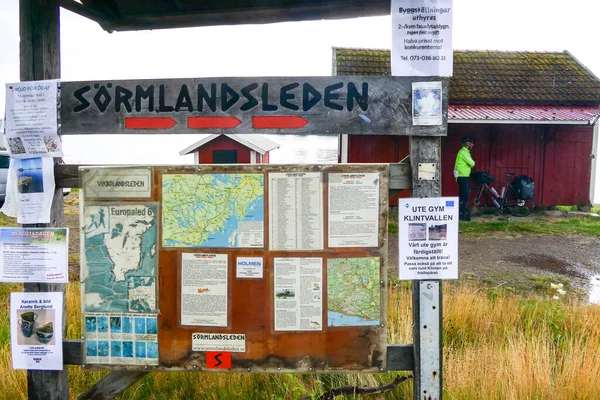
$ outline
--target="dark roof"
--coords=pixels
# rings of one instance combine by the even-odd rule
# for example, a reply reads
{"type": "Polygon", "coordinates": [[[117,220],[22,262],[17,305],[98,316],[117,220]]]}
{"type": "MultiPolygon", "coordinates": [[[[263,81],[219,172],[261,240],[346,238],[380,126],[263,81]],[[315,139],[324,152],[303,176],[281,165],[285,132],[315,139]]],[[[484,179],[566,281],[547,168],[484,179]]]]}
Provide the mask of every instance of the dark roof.
{"type": "MultiPolygon", "coordinates": [[[[572,105],[591,106],[600,104],[600,80],[568,52],[510,52],[488,51],[454,51],[453,75],[450,79],[449,104],[512,105],[572,105]]],[[[334,75],[390,75],[390,50],[334,48],[334,75]]]]}
{"type": "Polygon", "coordinates": [[[224,25],[259,24],[279,22],[350,18],[370,16],[389,15],[390,9],[390,0],[372,0],[368,2],[361,0],[324,1],[320,0],[156,0],[79,0],[59,0],[62,7],[95,21],[106,31],[119,31],[224,25]]]}

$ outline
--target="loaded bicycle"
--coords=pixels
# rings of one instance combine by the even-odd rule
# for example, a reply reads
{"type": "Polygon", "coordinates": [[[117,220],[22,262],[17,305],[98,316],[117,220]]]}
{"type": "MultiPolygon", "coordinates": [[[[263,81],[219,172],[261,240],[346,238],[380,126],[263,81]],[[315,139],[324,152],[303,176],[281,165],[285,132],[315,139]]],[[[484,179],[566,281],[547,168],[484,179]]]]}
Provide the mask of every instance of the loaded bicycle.
{"type": "Polygon", "coordinates": [[[535,206],[534,201],[534,181],[526,175],[520,175],[515,177],[515,173],[506,173],[508,181],[504,182],[499,193],[492,184],[496,179],[488,172],[478,171],[472,173],[471,178],[479,185],[470,189],[469,194],[469,207],[472,215],[475,216],[482,214],[488,207],[494,207],[502,213],[506,210],[512,215],[518,217],[524,217],[530,215],[535,206]]]}

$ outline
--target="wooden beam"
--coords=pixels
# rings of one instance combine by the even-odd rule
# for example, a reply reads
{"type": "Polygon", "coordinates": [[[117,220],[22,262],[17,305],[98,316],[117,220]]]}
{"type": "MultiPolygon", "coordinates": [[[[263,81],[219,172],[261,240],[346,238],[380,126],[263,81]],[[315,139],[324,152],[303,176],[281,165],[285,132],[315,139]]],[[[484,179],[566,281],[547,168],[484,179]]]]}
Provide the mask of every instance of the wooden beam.
{"type": "Polygon", "coordinates": [[[149,372],[141,371],[113,371],[84,392],[78,396],[78,400],[107,400],[112,399],[123,392],[133,384],[146,375],[149,372]]]}
{"type": "MultiPolygon", "coordinates": [[[[59,0],[20,0],[19,18],[20,24],[20,75],[21,81],[28,81],[60,78],[60,55],[59,0]]],[[[68,380],[68,369],[64,367],[62,371],[27,370],[27,377],[28,398],[44,400],[69,399],[68,380]]],[[[55,190],[51,212],[51,224],[43,224],[25,225],[29,227],[60,227],[64,226],[62,190],[55,190]]],[[[63,292],[64,300],[64,284],[27,283],[23,286],[26,292],[43,292],[54,291],[63,292]]],[[[66,334],[66,313],[63,309],[63,334],[66,334]]]]}
{"type": "Polygon", "coordinates": [[[82,16],[98,23],[105,31],[109,32],[113,32],[114,30],[111,26],[109,17],[95,9],[85,6],[73,0],[60,0],[60,6],[72,12],[82,16]]]}
{"type": "Polygon", "coordinates": [[[71,340],[67,339],[63,341],[63,364],[68,365],[82,365],[85,363],[84,359],[83,344],[83,340],[71,340]]]}

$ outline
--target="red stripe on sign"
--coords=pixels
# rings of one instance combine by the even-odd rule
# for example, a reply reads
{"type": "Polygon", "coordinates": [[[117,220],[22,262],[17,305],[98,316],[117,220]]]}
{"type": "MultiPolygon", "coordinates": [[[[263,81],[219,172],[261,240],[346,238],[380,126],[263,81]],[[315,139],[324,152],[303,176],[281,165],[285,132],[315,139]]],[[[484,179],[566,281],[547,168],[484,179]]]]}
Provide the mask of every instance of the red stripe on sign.
{"type": "Polygon", "coordinates": [[[221,128],[225,129],[234,128],[241,124],[241,120],[235,117],[188,117],[188,128],[193,129],[200,129],[221,128]]]}
{"type": "Polygon", "coordinates": [[[125,129],[169,129],[175,126],[178,123],[173,118],[167,117],[125,117],[125,129]]]}
{"type": "Polygon", "coordinates": [[[261,117],[253,117],[253,128],[262,129],[288,129],[301,128],[307,125],[308,121],[302,117],[296,116],[270,116],[268,117],[265,116],[261,117]]]}

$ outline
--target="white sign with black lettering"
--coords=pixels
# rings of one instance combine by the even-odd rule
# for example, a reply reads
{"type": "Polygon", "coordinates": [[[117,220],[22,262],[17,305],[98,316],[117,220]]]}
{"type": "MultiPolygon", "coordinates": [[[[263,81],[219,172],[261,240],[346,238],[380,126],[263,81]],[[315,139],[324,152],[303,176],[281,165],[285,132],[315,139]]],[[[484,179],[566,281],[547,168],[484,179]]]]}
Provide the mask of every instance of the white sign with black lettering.
{"type": "Polygon", "coordinates": [[[263,278],[263,257],[238,257],[236,263],[236,278],[263,278]]]}
{"type": "Polygon", "coordinates": [[[192,351],[213,351],[236,352],[245,352],[246,350],[245,346],[246,342],[245,334],[228,334],[206,333],[192,333],[192,351]]]}
{"type": "Polygon", "coordinates": [[[458,279],[458,215],[459,201],[458,197],[442,197],[440,198],[411,198],[401,199],[399,206],[399,278],[403,280],[458,279]]]}
{"type": "Polygon", "coordinates": [[[391,4],[392,20],[392,39],[391,64],[392,76],[452,76],[453,70],[452,25],[452,0],[392,0],[391,4]]]}
{"type": "Polygon", "coordinates": [[[96,168],[90,169],[82,168],[82,179],[85,197],[86,199],[103,198],[147,198],[151,197],[151,167],[143,168],[96,168]]]}

